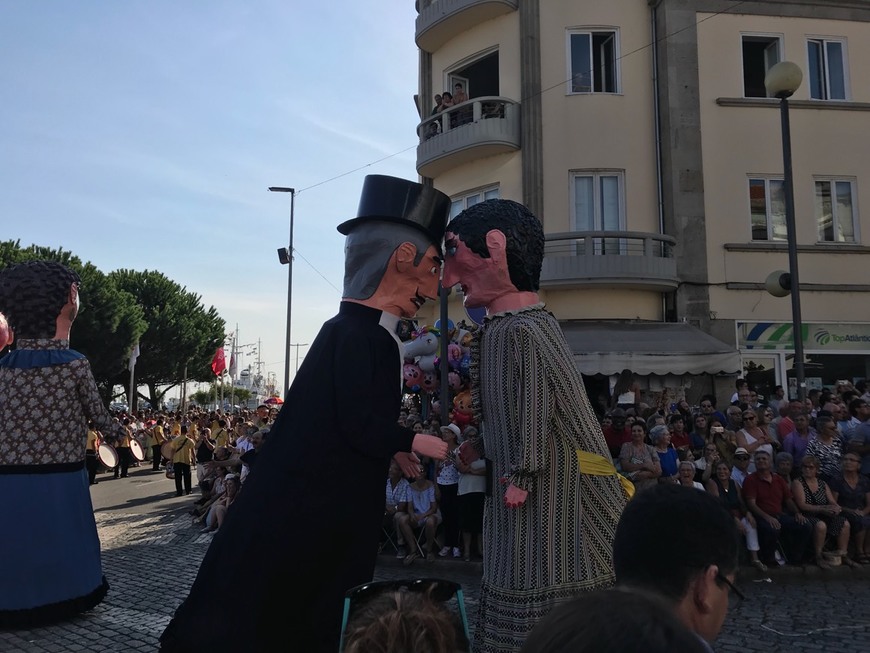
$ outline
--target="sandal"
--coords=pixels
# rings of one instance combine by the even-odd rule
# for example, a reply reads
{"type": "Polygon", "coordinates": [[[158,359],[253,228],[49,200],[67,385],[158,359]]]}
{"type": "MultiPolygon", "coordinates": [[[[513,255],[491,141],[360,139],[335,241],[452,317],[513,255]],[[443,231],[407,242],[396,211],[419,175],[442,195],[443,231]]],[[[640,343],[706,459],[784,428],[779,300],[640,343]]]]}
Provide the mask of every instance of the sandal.
{"type": "Polygon", "coordinates": [[[870,564],[870,555],[863,554],[858,556],[857,561],[858,563],[865,564],[870,564]]]}
{"type": "Polygon", "coordinates": [[[767,573],[768,571],[768,567],[760,560],[754,560],[753,562],[752,560],[752,565],[762,573],[767,573]]]}
{"type": "Polygon", "coordinates": [[[845,555],[842,559],[842,563],[853,569],[856,568],[860,567],[860,565],[849,557],[845,555]]]}
{"type": "Polygon", "coordinates": [[[820,569],[828,570],[832,569],[832,566],[820,556],[815,557],[815,563],[820,569]]]}
{"type": "Polygon", "coordinates": [[[414,552],[409,554],[405,556],[403,560],[403,564],[406,566],[410,565],[419,557],[418,553],[414,552]]]}

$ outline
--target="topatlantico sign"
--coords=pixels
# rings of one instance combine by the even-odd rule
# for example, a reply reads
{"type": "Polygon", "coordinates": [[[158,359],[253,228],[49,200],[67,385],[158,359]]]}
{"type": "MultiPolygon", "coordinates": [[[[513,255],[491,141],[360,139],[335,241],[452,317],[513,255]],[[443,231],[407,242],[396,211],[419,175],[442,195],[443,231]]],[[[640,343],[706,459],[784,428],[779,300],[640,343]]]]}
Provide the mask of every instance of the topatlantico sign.
{"type": "MultiPolygon", "coordinates": [[[[816,350],[856,350],[865,351],[870,350],[870,324],[803,323],[803,341],[805,349],[816,350]]],[[[738,322],[738,347],[742,349],[771,350],[793,350],[794,346],[792,323],[762,322],[738,322]]]]}

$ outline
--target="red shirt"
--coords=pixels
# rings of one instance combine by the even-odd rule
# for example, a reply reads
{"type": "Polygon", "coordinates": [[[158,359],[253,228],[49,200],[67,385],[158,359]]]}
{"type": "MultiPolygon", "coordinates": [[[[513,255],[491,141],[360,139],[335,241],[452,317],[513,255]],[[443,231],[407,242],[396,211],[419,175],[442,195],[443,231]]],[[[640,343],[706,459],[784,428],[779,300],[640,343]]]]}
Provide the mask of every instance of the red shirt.
{"type": "Polygon", "coordinates": [[[793,421],[791,418],[786,416],[781,419],[777,427],[777,432],[779,436],[781,441],[788,435],[795,430],[795,426],[793,421]]]}
{"type": "Polygon", "coordinates": [[[690,448],[691,442],[689,434],[684,430],[683,433],[679,434],[675,432],[672,433],[671,441],[671,445],[676,449],[685,448],[690,448]]]}
{"type": "Polygon", "coordinates": [[[610,451],[612,457],[618,457],[623,443],[631,441],[631,429],[627,426],[620,431],[614,429],[613,426],[608,426],[603,432],[604,437],[610,451]]]}
{"type": "Polygon", "coordinates": [[[758,508],[773,517],[786,512],[784,501],[793,498],[789,486],[783,478],[773,472],[770,479],[764,479],[756,472],[749,475],[744,481],[742,491],[744,499],[754,499],[758,508]]]}

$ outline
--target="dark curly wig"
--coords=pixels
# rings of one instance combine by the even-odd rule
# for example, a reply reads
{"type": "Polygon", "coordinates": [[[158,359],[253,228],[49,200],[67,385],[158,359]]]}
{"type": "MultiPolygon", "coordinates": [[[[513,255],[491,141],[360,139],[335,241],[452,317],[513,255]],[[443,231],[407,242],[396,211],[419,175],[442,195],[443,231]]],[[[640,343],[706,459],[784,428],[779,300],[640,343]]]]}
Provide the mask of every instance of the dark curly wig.
{"type": "Polygon", "coordinates": [[[59,263],[50,261],[32,261],[15,265],[0,271],[0,310],[6,317],[15,334],[16,339],[27,338],[53,338],[56,332],[56,320],[61,310],[67,304],[71,284],[80,282],[79,274],[59,263]]]}
{"type": "Polygon", "coordinates": [[[544,235],[541,223],[525,206],[512,200],[494,199],[476,204],[466,209],[447,224],[447,231],[457,235],[469,249],[485,259],[490,256],[485,240],[486,234],[493,229],[500,230],[506,237],[506,255],[509,274],[512,284],[520,291],[538,292],[539,282],[544,252],[544,235]]]}

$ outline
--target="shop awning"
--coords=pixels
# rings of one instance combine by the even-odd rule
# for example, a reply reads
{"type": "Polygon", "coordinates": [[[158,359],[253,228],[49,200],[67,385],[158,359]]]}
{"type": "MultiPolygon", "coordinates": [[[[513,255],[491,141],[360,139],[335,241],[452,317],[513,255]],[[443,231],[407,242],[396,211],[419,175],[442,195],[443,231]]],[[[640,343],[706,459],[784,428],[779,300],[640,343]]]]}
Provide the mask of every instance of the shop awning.
{"type": "Polygon", "coordinates": [[[691,325],[684,323],[651,323],[591,322],[568,320],[560,323],[579,370],[584,374],[618,374],[626,368],[639,375],[729,374],[738,374],[741,370],[740,356],[737,349],[722,342],[691,325]]]}

